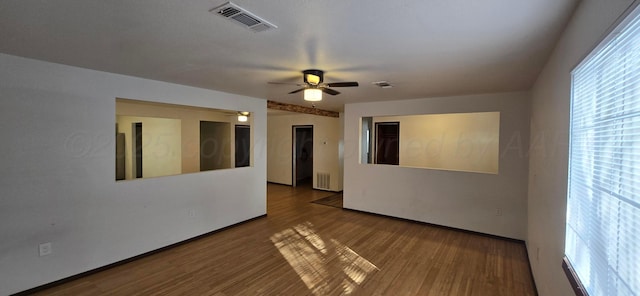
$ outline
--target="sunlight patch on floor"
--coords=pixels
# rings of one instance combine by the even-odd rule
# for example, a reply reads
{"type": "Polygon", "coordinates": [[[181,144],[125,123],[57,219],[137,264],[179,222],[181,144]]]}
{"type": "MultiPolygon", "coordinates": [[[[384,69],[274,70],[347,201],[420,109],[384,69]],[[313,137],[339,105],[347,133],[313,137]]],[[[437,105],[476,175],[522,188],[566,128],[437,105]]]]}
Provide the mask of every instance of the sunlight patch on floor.
{"type": "Polygon", "coordinates": [[[334,239],[329,239],[327,244],[314,230],[313,223],[305,222],[272,235],[270,239],[284,257],[300,277],[305,284],[314,295],[321,295],[334,294],[339,291],[343,294],[348,295],[355,291],[370,273],[379,270],[376,266],[345,245],[334,239]]]}

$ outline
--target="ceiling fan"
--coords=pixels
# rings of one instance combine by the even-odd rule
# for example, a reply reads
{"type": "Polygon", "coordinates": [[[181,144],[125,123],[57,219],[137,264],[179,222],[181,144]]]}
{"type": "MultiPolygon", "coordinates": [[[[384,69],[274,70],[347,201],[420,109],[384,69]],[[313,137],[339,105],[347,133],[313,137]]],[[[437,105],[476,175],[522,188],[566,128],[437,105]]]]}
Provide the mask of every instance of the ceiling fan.
{"type": "MultiPolygon", "coordinates": [[[[293,84],[304,87],[292,91],[288,94],[292,94],[304,91],[304,99],[308,101],[320,101],[322,98],[322,92],[332,95],[337,95],[341,93],[329,87],[355,87],[359,86],[358,82],[344,82],[324,83],[323,80],[324,71],[315,69],[302,70],[304,84],[293,84]]],[[[268,82],[271,84],[292,84],[290,83],[268,82]]]]}

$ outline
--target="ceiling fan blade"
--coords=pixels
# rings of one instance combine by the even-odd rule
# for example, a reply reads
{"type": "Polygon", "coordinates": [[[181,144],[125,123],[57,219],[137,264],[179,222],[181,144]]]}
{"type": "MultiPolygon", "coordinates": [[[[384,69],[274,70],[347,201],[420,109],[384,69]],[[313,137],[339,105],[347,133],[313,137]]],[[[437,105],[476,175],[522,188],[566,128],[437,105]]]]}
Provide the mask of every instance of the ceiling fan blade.
{"type": "Polygon", "coordinates": [[[331,95],[337,95],[341,93],[339,92],[329,88],[323,87],[321,88],[320,88],[323,92],[331,95]]]}
{"type": "Polygon", "coordinates": [[[276,84],[280,85],[278,84],[287,85],[300,85],[300,83],[290,82],[276,82],[270,81],[266,83],[271,84],[276,84]]]}
{"type": "Polygon", "coordinates": [[[296,90],[295,90],[288,93],[288,94],[292,94],[300,92],[304,90],[305,90],[305,88],[301,88],[296,90]]]}
{"type": "Polygon", "coordinates": [[[328,83],[327,86],[330,87],[355,87],[359,86],[358,82],[336,82],[334,83],[328,83]]]}
{"type": "Polygon", "coordinates": [[[303,83],[287,82],[267,82],[267,84],[280,85],[293,85],[298,86],[305,87],[308,85],[303,83]]]}

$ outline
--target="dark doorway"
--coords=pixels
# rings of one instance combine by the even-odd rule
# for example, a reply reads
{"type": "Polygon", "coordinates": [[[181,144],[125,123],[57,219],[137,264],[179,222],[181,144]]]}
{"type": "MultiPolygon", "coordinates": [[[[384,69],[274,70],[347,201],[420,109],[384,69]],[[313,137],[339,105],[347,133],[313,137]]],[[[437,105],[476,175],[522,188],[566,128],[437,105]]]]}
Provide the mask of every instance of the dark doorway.
{"type": "Polygon", "coordinates": [[[232,164],[230,145],[231,128],[230,123],[226,122],[220,122],[200,121],[200,170],[203,171],[230,168],[232,164]]]}
{"type": "Polygon", "coordinates": [[[126,176],[125,158],[126,154],[125,152],[126,148],[125,137],[125,133],[118,133],[117,123],[116,125],[116,164],[116,180],[125,180],[126,176]]]}
{"type": "Polygon", "coordinates": [[[235,125],[235,167],[245,167],[250,166],[250,126],[244,125],[235,125]]]}
{"type": "Polygon", "coordinates": [[[133,166],[135,178],[143,178],[143,159],[142,126],[142,122],[138,122],[133,124],[133,130],[132,137],[133,135],[134,162],[134,166],[133,166]]]}
{"type": "Polygon", "coordinates": [[[380,122],[375,124],[376,132],[376,163],[380,164],[399,165],[399,122],[380,122]]]}
{"type": "Polygon", "coordinates": [[[313,126],[293,126],[293,178],[292,182],[294,187],[303,184],[312,183],[313,179],[313,126]]]}

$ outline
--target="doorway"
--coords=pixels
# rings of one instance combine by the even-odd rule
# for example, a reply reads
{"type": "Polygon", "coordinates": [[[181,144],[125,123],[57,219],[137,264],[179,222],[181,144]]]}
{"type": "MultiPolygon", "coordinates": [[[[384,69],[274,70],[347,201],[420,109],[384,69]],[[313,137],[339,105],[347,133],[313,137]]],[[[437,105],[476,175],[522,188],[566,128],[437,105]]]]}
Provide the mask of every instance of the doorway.
{"type": "Polygon", "coordinates": [[[142,122],[136,122],[132,124],[133,151],[134,158],[133,175],[137,178],[143,178],[143,141],[142,126],[142,122]]]}
{"type": "Polygon", "coordinates": [[[250,126],[246,125],[235,125],[235,167],[246,167],[250,166],[250,126]]]}
{"type": "Polygon", "coordinates": [[[399,122],[379,122],[375,124],[376,132],[376,163],[380,164],[399,165],[399,122]]]}
{"type": "Polygon", "coordinates": [[[230,123],[226,122],[220,122],[200,121],[200,171],[204,171],[231,168],[232,164],[231,153],[231,146],[229,141],[231,134],[230,123]]]}
{"type": "Polygon", "coordinates": [[[293,126],[293,130],[292,171],[292,181],[293,187],[304,184],[312,183],[313,179],[313,126],[307,125],[302,126],[293,126]]]}

